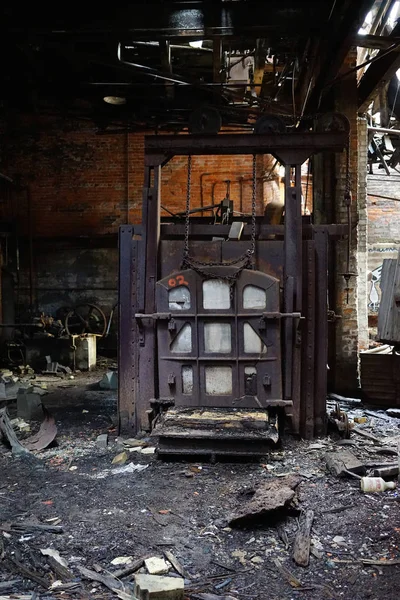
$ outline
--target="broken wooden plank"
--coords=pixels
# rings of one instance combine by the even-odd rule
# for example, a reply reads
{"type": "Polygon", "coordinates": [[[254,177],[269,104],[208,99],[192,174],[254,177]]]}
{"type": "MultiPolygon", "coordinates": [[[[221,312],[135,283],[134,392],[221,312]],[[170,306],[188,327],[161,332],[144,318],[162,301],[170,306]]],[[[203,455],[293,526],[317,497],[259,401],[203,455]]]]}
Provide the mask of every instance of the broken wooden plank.
{"type": "Polygon", "coordinates": [[[50,556],[46,556],[46,561],[52,570],[62,582],[67,583],[71,582],[75,577],[73,573],[66,567],[60,564],[54,557],[50,556]]]}
{"type": "Polygon", "coordinates": [[[25,578],[33,581],[45,589],[48,589],[49,584],[38,572],[30,570],[18,561],[15,559],[10,559],[11,562],[15,567],[23,576],[25,578]]]}
{"type": "MultiPolygon", "coordinates": [[[[51,525],[28,523],[11,523],[9,528],[5,529],[6,528],[2,528],[7,531],[24,532],[32,532],[36,531],[57,534],[61,534],[65,531],[62,526],[51,525]]],[[[2,529],[1,525],[0,529],[2,529]]]]}
{"type": "Polygon", "coordinates": [[[390,465],[382,467],[375,468],[372,474],[376,477],[383,477],[381,478],[390,477],[395,477],[399,475],[399,465],[395,464],[397,465],[390,465]]]}
{"type": "Polygon", "coordinates": [[[353,453],[346,449],[342,448],[334,452],[329,452],[325,454],[325,461],[330,472],[337,477],[343,477],[349,474],[365,474],[366,471],[364,466],[353,453]]]}
{"type": "Polygon", "coordinates": [[[383,445],[384,442],[375,436],[358,428],[354,428],[351,430],[361,436],[373,441],[378,444],[383,445]]]}
{"type": "Polygon", "coordinates": [[[133,574],[139,570],[140,568],[144,566],[144,560],[149,557],[150,557],[150,554],[137,560],[130,565],[123,569],[114,572],[113,575],[115,578],[120,579],[127,577],[133,574]]]}
{"type": "Polygon", "coordinates": [[[273,561],[275,565],[288,582],[293,588],[300,588],[302,587],[302,583],[277,559],[273,559],[273,561]]]}
{"type": "Polygon", "coordinates": [[[301,518],[298,530],[295,538],[293,550],[293,557],[296,564],[306,567],[309,563],[311,539],[311,530],[314,518],[314,513],[312,510],[308,510],[301,518]]]}
{"type": "Polygon", "coordinates": [[[177,573],[183,577],[184,578],[186,578],[186,572],[185,570],[178,560],[170,551],[166,550],[165,549],[164,554],[166,558],[171,564],[177,573]]]}
{"type": "Polygon", "coordinates": [[[100,583],[112,591],[119,590],[123,590],[124,586],[123,583],[111,575],[107,576],[104,576],[100,574],[90,570],[82,566],[77,566],[78,569],[84,578],[100,583]]]}
{"type": "Polygon", "coordinates": [[[0,593],[6,592],[10,590],[18,584],[20,583],[20,580],[16,579],[18,580],[12,580],[0,582],[0,593]]]}

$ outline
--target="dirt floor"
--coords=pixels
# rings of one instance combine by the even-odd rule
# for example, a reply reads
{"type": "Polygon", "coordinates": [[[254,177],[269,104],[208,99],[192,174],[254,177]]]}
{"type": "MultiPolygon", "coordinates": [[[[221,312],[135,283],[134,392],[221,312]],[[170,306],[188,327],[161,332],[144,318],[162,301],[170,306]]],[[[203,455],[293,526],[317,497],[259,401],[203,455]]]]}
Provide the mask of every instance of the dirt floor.
{"type": "MultiPolygon", "coordinates": [[[[111,460],[124,449],[115,440],[116,392],[99,390],[97,384],[103,373],[97,372],[91,375],[47,382],[50,393],[44,397],[45,404],[55,416],[58,426],[57,445],[37,453],[36,458],[14,458],[3,443],[0,448],[0,598],[77,598],[104,599],[118,597],[102,585],[84,578],[77,567],[84,566],[105,575],[122,569],[110,563],[117,557],[163,556],[164,551],[172,552],[186,571],[185,597],[194,600],[199,592],[252,600],[314,599],[339,598],[357,600],[384,598],[388,600],[398,600],[400,585],[400,542],[399,493],[395,489],[379,494],[363,494],[356,478],[337,478],[327,473],[324,453],[338,448],[338,435],[308,442],[287,437],[279,448],[259,462],[237,464],[227,463],[161,462],[155,455],[131,451],[125,465],[141,465],[142,470],[118,473],[111,460]],[[241,529],[229,526],[229,516],[251,496],[250,491],[266,480],[287,473],[298,473],[301,477],[295,501],[289,510],[269,521],[258,520],[241,529]],[[310,564],[306,567],[297,566],[293,560],[293,544],[301,511],[314,510],[310,564]],[[77,585],[72,589],[48,588],[59,577],[40,550],[48,548],[56,549],[67,562],[77,585]],[[34,523],[62,527],[62,533],[31,531],[23,525],[34,523]],[[105,449],[96,445],[97,435],[109,433],[109,444],[105,449]],[[24,575],[23,567],[40,577],[36,582],[24,575]],[[14,587],[1,592],[3,582],[15,580],[14,587]]],[[[380,418],[369,416],[367,423],[357,426],[381,439],[380,444],[355,433],[351,434],[351,450],[365,463],[394,462],[397,457],[376,454],[382,446],[396,448],[400,421],[378,413],[380,418]]],[[[15,402],[8,406],[11,418],[15,416],[15,402]]],[[[128,590],[132,575],[124,580],[128,590]]],[[[363,410],[351,412],[361,415],[363,410]]]]}

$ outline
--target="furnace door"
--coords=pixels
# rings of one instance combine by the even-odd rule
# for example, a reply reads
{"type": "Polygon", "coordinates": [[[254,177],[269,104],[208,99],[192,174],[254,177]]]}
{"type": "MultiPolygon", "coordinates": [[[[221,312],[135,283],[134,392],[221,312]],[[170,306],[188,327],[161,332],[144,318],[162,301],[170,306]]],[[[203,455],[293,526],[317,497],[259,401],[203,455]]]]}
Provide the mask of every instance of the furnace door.
{"type": "Polygon", "coordinates": [[[232,267],[215,267],[204,269],[205,277],[190,269],[173,273],[157,283],[157,307],[159,390],[160,399],[173,399],[176,406],[201,406],[233,408],[259,408],[281,403],[282,394],[280,327],[279,313],[280,307],[279,281],[273,277],[257,271],[245,270],[235,279],[230,279],[238,270],[232,267]]]}

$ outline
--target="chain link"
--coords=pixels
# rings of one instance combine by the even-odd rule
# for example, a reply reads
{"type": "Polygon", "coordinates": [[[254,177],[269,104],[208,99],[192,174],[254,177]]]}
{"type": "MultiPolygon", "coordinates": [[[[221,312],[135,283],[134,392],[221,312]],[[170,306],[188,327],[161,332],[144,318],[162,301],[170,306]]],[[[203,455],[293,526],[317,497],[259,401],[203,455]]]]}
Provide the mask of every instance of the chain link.
{"type": "Polygon", "coordinates": [[[188,165],[186,205],[184,240],[183,256],[181,269],[192,269],[204,276],[212,278],[224,279],[233,284],[241,273],[245,268],[254,268],[253,264],[256,246],[256,197],[257,189],[256,166],[256,154],[253,155],[252,172],[253,181],[252,184],[252,202],[251,225],[251,235],[250,246],[247,251],[237,258],[225,262],[199,261],[190,256],[189,244],[190,224],[191,186],[191,180],[192,158],[190,154],[188,157],[188,165]],[[203,270],[207,267],[225,266],[224,267],[236,265],[242,263],[238,269],[234,274],[221,276],[222,275],[210,272],[203,270]]]}

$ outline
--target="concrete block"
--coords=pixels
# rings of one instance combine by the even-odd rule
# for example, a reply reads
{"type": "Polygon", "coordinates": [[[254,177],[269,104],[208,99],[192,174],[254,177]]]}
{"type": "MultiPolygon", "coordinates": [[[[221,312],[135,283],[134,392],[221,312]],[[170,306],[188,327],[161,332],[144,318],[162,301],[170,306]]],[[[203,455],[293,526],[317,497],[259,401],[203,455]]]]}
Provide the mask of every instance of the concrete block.
{"type": "Polygon", "coordinates": [[[150,557],[144,561],[147,571],[152,575],[159,575],[168,573],[169,569],[169,566],[165,560],[161,558],[155,557],[150,557]]]}
{"type": "Polygon", "coordinates": [[[102,448],[106,448],[108,444],[108,434],[100,434],[96,439],[96,444],[97,446],[102,448]]]}
{"type": "Polygon", "coordinates": [[[88,334],[84,336],[86,337],[74,336],[73,337],[74,344],[76,348],[75,353],[75,365],[78,370],[91,370],[95,368],[97,359],[97,337],[93,334],[88,334]]]}
{"type": "Polygon", "coordinates": [[[158,576],[152,575],[137,574],[135,577],[135,596],[140,600],[183,600],[184,596],[184,580],[181,578],[158,576]]]}
{"type": "Polygon", "coordinates": [[[31,392],[32,388],[19,388],[17,395],[17,416],[23,419],[28,420],[43,420],[43,415],[41,394],[32,391],[31,392]]]}

